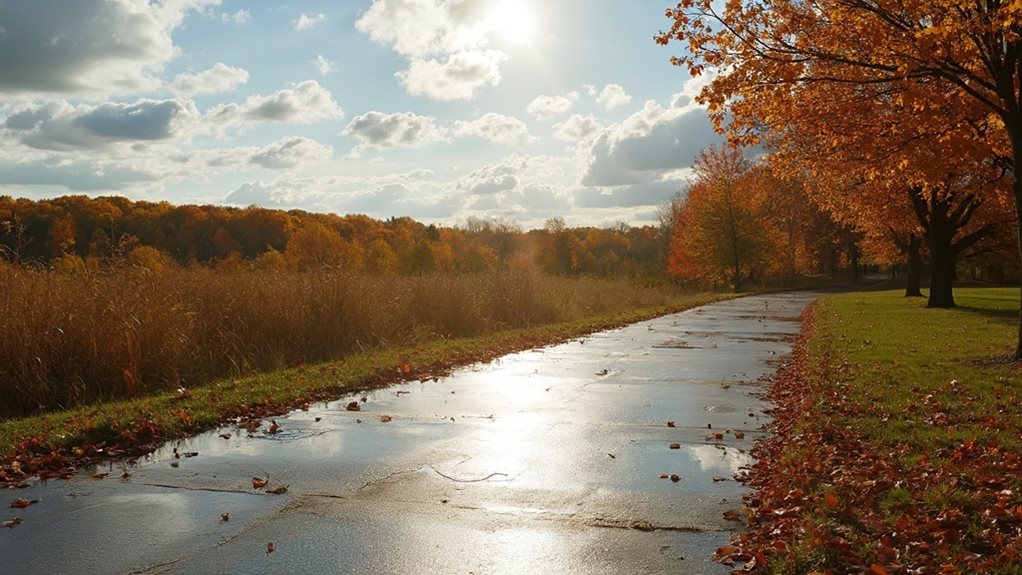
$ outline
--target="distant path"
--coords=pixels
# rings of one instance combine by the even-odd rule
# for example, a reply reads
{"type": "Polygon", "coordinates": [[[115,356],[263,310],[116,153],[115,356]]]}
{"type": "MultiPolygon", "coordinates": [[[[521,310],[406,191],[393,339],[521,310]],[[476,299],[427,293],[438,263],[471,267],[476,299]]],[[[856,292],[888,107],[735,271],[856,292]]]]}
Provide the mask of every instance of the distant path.
{"type": "Polygon", "coordinates": [[[344,410],[350,398],[276,419],[282,429],[274,435],[224,428],[160,450],[122,480],[120,465],[106,465],[109,476],[97,481],[85,473],[68,482],[55,481],[8,493],[8,497],[41,500],[27,509],[3,509],[3,518],[23,517],[22,525],[0,531],[0,574],[82,573],[212,574],[429,573],[458,574],[726,573],[708,558],[739,524],[725,520],[722,512],[740,508],[743,488],[730,477],[749,461],[745,451],[762,431],[761,381],[789,351],[802,308],[819,294],[805,292],[748,297],[714,304],[465,369],[436,382],[404,384],[368,393],[360,412],[344,410]],[[252,488],[252,476],[268,477],[271,488],[287,484],[287,493],[273,496],[252,488]],[[175,460],[172,448],[199,455],[175,460]],[[678,482],[658,477],[676,473],[678,482]]]}

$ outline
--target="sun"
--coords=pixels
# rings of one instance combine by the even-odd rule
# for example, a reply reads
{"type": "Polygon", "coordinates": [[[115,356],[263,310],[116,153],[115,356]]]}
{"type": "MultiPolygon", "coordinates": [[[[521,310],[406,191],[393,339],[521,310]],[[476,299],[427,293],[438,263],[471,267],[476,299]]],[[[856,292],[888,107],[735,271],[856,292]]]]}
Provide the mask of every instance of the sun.
{"type": "Polygon", "coordinates": [[[528,44],[533,40],[536,34],[536,23],[533,9],[526,0],[500,0],[492,10],[488,19],[490,28],[509,41],[518,44],[528,44]]]}

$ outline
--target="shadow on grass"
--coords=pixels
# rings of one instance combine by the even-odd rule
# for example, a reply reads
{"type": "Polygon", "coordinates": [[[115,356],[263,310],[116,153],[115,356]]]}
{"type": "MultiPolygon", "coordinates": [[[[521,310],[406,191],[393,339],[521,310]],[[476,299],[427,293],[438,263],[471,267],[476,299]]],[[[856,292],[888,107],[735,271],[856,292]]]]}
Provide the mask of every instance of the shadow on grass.
{"type": "MultiPolygon", "coordinates": [[[[1017,325],[1019,318],[1019,309],[982,307],[971,305],[959,305],[955,308],[961,311],[986,317],[1000,323],[1007,325],[1017,325]]],[[[971,297],[970,300],[982,299],[984,298],[971,297]]]]}

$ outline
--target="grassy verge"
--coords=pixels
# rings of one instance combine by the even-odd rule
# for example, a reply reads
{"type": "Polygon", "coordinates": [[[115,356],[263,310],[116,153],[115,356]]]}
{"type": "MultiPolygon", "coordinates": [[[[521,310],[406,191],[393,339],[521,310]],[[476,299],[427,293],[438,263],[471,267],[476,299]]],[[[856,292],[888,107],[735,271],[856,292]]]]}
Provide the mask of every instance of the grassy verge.
{"type": "Polygon", "coordinates": [[[245,377],[223,379],[187,390],[185,394],[175,391],[150,395],[139,399],[107,402],[83,408],[0,422],[0,460],[8,462],[0,471],[0,479],[17,483],[28,475],[61,476],[99,458],[147,451],[165,440],[183,437],[228,422],[249,423],[317,401],[328,400],[400,380],[429,378],[468,363],[488,360],[507,353],[568,340],[589,333],[631,323],[731,297],[735,294],[695,294],[677,297],[667,304],[592,315],[576,320],[533,327],[506,330],[470,338],[440,338],[351,355],[342,360],[319,363],[245,377]]]}
{"type": "Polygon", "coordinates": [[[773,435],[758,444],[754,453],[760,460],[746,478],[756,491],[747,501],[751,530],[717,553],[717,558],[773,573],[1022,573],[1022,405],[1018,398],[1022,376],[1018,366],[1006,363],[1016,337],[1018,288],[973,288],[956,290],[957,310],[925,309],[925,300],[904,298],[899,291],[847,294],[825,298],[807,312],[804,332],[792,361],[779,373],[770,392],[775,405],[773,435]]]}

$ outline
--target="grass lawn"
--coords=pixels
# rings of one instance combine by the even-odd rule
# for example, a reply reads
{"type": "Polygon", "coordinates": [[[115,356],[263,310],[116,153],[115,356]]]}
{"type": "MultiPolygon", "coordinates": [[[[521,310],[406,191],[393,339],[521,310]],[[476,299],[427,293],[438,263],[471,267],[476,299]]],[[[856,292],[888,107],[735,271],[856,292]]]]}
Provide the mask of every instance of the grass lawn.
{"type": "Polygon", "coordinates": [[[775,408],[774,435],[757,445],[755,455],[761,459],[747,479],[757,491],[747,499],[751,529],[717,557],[779,573],[1022,573],[1022,402],[1022,370],[1006,362],[1017,338],[1018,288],[972,288],[956,290],[957,310],[925,309],[925,299],[903,297],[899,291],[859,292],[826,297],[807,312],[806,327],[791,363],[779,374],[770,391],[775,408]]]}
{"type": "Polygon", "coordinates": [[[232,421],[248,426],[265,417],[300,408],[314,401],[330,400],[362,390],[408,379],[423,379],[440,375],[454,367],[491,359],[512,352],[564,341],[575,337],[730,298],[737,294],[696,294],[677,297],[672,304],[594,315],[570,322],[501,331],[472,338],[436,339],[348,356],[342,360],[316,364],[240,378],[222,379],[213,383],[188,389],[185,393],[167,392],[132,400],[106,402],[82,408],[0,422],[0,483],[16,484],[33,475],[66,476],[79,467],[105,457],[144,452],[167,440],[182,437],[232,421]]]}

